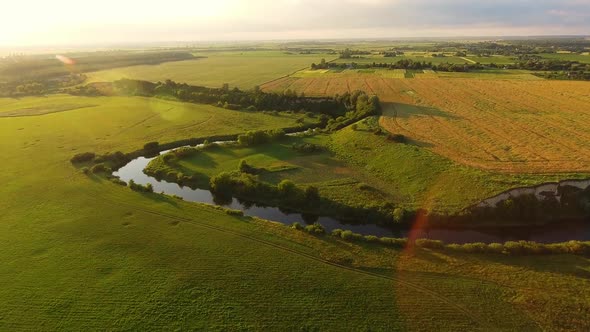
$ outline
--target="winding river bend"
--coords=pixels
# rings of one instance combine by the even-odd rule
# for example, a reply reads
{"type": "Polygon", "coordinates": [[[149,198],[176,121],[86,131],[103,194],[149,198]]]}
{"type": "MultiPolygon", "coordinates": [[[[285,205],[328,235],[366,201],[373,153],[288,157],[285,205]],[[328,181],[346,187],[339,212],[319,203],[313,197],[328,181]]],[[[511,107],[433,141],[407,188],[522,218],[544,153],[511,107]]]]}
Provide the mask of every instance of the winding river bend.
{"type": "MultiPolygon", "coordinates": [[[[349,224],[334,218],[326,217],[318,217],[311,220],[298,213],[289,213],[275,207],[268,207],[242,202],[233,197],[232,202],[220,205],[233,209],[243,211],[245,215],[280,222],[287,225],[297,222],[304,224],[317,221],[323,225],[328,232],[338,228],[366,235],[384,236],[400,238],[407,237],[441,240],[447,243],[457,243],[482,242],[487,243],[520,240],[528,240],[543,243],[565,242],[571,240],[590,240],[590,221],[583,223],[561,223],[549,226],[503,227],[479,229],[444,229],[440,228],[420,229],[413,229],[387,228],[382,226],[370,224],[349,224]]],[[[211,192],[207,190],[182,187],[177,184],[159,180],[147,175],[143,171],[151,160],[156,158],[138,157],[112,174],[127,182],[132,180],[139,184],[145,185],[149,183],[153,186],[154,192],[180,196],[186,201],[217,205],[211,192]]],[[[518,188],[483,201],[481,204],[491,204],[502,197],[521,193],[536,193],[541,191],[555,191],[559,185],[567,185],[586,186],[590,185],[589,179],[580,181],[569,181],[556,184],[546,184],[529,188],[518,188]]],[[[214,142],[218,144],[230,143],[228,142],[214,142]]],[[[170,150],[159,152],[163,154],[170,150]]]]}

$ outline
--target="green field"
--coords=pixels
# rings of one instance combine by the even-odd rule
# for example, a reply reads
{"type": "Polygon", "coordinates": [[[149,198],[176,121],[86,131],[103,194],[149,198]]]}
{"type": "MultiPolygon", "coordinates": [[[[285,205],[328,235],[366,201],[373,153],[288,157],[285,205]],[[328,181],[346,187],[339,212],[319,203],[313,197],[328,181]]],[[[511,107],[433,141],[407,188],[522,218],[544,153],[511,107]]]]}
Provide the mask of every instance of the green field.
{"type": "Polygon", "coordinates": [[[373,204],[390,202],[409,209],[423,208],[435,212],[455,213],[473,204],[511,188],[552,181],[565,176],[497,174],[459,165],[424,148],[421,143],[399,144],[387,140],[385,136],[378,136],[372,133],[377,120],[369,119],[358,124],[357,130],[346,128],[330,135],[319,135],[308,137],[289,137],[280,142],[265,144],[253,147],[221,146],[208,149],[187,158],[182,158],[172,164],[164,162],[163,157],[155,158],[148,167],[150,174],[160,173],[165,174],[171,171],[180,172],[188,176],[198,176],[200,188],[208,188],[209,179],[219,173],[237,170],[240,160],[245,160],[250,166],[267,170],[259,175],[261,181],[277,185],[281,180],[288,179],[299,185],[313,185],[318,187],[322,196],[346,205],[364,207],[373,204]],[[303,153],[293,150],[292,145],[305,142],[315,144],[326,148],[321,152],[303,153]]]}
{"type": "Polygon", "coordinates": [[[581,63],[590,63],[590,54],[587,53],[583,54],[569,53],[543,53],[545,54],[540,54],[541,57],[548,59],[564,60],[569,61],[577,61],[581,63]]]}
{"type": "Polygon", "coordinates": [[[588,285],[581,276],[590,271],[589,259],[576,256],[540,257],[477,256],[420,250],[412,254],[376,246],[346,243],[327,238],[322,240],[269,222],[231,216],[213,207],[189,203],[156,194],[140,194],[97,177],[84,175],[69,163],[70,156],[81,151],[133,151],[149,140],[170,141],[191,136],[234,133],[246,129],[266,129],[292,125],[288,118],[236,112],[210,107],[147,98],[51,96],[0,101],[1,112],[62,103],[94,106],[34,116],[0,118],[0,147],[4,154],[1,179],[0,256],[0,330],[97,330],[153,330],[157,329],[258,330],[296,329],[319,330],[484,330],[587,329],[588,300],[588,285]],[[530,291],[551,283],[543,292],[530,291]]]}
{"type": "Polygon", "coordinates": [[[475,62],[477,62],[483,64],[489,64],[494,63],[499,65],[504,64],[510,64],[515,63],[515,61],[513,57],[497,55],[493,55],[495,56],[482,57],[474,56],[470,56],[464,57],[475,62]]]}
{"type": "Polygon", "coordinates": [[[359,58],[345,59],[338,59],[333,62],[340,63],[349,63],[354,62],[360,64],[366,64],[375,62],[378,63],[395,63],[402,60],[411,60],[417,62],[424,62],[428,63],[430,62],[435,65],[442,63],[446,63],[459,64],[468,63],[470,62],[460,57],[452,56],[438,57],[434,57],[428,54],[414,55],[416,54],[411,54],[407,55],[403,55],[394,57],[384,57],[380,55],[364,55],[359,58]]]}
{"type": "Polygon", "coordinates": [[[112,69],[88,73],[88,82],[105,81],[112,81],[122,78],[127,78],[154,81],[163,81],[167,79],[179,82],[202,86],[219,87],[224,83],[228,83],[233,87],[237,86],[242,89],[249,89],[282,76],[288,75],[303,68],[309,67],[313,62],[319,63],[322,58],[330,60],[330,55],[321,55],[315,54],[307,55],[291,54],[276,51],[272,52],[226,52],[209,54],[205,53],[197,53],[197,55],[204,55],[208,57],[203,59],[164,63],[159,65],[136,66],[112,69]]]}

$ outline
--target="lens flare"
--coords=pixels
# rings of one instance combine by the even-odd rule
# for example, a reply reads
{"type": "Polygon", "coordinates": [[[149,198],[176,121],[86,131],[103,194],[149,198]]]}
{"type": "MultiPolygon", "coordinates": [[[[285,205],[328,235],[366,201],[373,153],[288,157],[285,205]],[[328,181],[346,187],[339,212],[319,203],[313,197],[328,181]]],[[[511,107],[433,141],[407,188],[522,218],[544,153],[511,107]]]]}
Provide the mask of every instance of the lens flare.
{"type": "Polygon", "coordinates": [[[54,57],[66,65],[73,65],[75,64],[75,60],[65,56],[61,55],[57,55],[54,57]]]}

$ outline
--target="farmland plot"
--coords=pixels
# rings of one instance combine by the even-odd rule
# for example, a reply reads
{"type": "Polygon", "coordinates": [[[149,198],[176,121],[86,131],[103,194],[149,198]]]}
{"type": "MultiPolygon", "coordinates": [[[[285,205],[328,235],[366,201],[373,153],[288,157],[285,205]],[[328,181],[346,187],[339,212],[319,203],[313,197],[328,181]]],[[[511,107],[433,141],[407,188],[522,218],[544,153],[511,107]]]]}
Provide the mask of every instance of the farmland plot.
{"type": "Polygon", "coordinates": [[[287,79],[264,88],[275,92],[287,88],[298,91],[304,91],[306,95],[331,95],[359,89],[378,95],[385,104],[381,125],[392,132],[402,134],[421,142],[435,152],[463,164],[494,171],[535,173],[590,172],[590,130],[586,124],[590,122],[590,84],[586,82],[534,80],[458,79],[427,78],[430,73],[418,75],[422,79],[390,79],[372,75],[335,78],[316,78],[312,81],[302,79],[294,81],[287,79]]]}

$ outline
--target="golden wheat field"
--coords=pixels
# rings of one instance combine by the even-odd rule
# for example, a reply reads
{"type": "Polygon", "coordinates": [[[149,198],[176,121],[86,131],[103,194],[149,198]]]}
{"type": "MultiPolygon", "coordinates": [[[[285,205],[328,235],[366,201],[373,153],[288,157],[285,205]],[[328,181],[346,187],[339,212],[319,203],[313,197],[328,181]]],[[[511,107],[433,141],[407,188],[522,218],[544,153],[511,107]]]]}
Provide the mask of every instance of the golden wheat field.
{"type": "Polygon", "coordinates": [[[263,87],[267,90],[278,91],[289,89],[304,93],[309,96],[328,95],[359,89],[378,95],[384,104],[384,111],[380,122],[383,127],[394,133],[404,134],[416,143],[429,148],[439,154],[464,164],[494,171],[539,173],[548,172],[590,172],[590,82],[564,81],[545,81],[422,78],[418,79],[391,79],[374,76],[363,75],[362,77],[322,78],[284,78],[263,87]]]}

